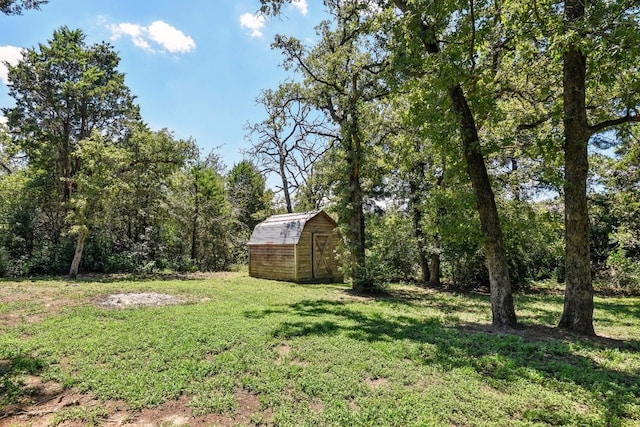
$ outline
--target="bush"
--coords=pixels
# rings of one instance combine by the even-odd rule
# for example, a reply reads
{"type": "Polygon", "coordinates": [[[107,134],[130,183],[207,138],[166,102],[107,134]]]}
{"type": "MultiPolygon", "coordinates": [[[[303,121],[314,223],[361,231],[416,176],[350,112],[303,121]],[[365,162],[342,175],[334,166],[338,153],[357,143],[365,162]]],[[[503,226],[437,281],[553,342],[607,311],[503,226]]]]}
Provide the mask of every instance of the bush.
{"type": "Polygon", "coordinates": [[[607,259],[606,265],[608,268],[606,278],[610,289],[618,292],[635,294],[640,293],[640,263],[628,257],[626,251],[623,247],[620,247],[610,253],[607,259]]]}
{"type": "Polygon", "coordinates": [[[367,226],[367,240],[369,244],[367,249],[366,264],[367,275],[375,283],[382,283],[401,280],[407,281],[415,278],[417,270],[418,246],[415,238],[411,219],[405,213],[395,210],[391,210],[385,213],[372,215],[367,226]]]}
{"type": "Polygon", "coordinates": [[[488,286],[489,282],[488,270],[486,266],[486,261],[482,247],[470,247],[468,252],[459,252],[458,256],[449,262],[450,274],[452,281],[455,285],[463,288],[470,289],[479,286],[488,286]]]}
{"type": "Polygon", "coordinates": [[[137,272],[138,264],[130,252],[123,252],[121,253],[117,253],[107,256],[105,263],[105,273],[133,273],[137,272]]]}

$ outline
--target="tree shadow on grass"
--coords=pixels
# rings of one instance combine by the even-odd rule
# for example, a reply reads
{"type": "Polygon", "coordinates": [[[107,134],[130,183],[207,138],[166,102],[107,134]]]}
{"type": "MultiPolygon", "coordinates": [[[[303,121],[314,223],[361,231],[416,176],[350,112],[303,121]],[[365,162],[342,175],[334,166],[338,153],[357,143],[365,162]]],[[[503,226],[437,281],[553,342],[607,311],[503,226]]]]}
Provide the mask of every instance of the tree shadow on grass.
{"type": "Polygon", "coordinates": [[[629,302],[622,299],[611,300],[610,298],[602,301],[598,301],[594,303],[595,309],[607,312],[612,315],[613,318],[628,317],[634,317],[640,319],[640,305],[635,303],[629,302]]]}
{"type": "Polygon", "coordinates": [[[350,297],[355,297],[364,298],[369,301],[374,301],[382,306],[394,309],[403,310],[409,307],[413,307],[417,308],[424,307],[434,308],[445,314],[451,314],[462,313],[483,315],[490,312],[490,308],[488,296],[482,293],[468,292],[461,293],[453,291],[448,291],[436,290],[429,288],[414,288],[405,288],[385,289],[373,294],[364,294],[348,289],[343,292],[350,297]]]}
{"type": "Polygon", "coordinates": [[[26,388],[22,378],[27,375],[36,375],[40,373],[45,369],[46,365],[43,359],[20,355],[16,355],[8,359],[0,360],[0,419],[9,412],[6,409],[20,404],[24,397],[30,393],[26,388]]]}
{"type": "MultiPolygon", "coordinates": [[[[592,395],[595,401],[604,402],[605,417],[610,420],[618,420],[638,415],[629,412],[640,398],[640,372],[629,372],[617,370],[598,359],[597,353],[603,350],[617,350],[623,352],[640,351],[640,340],[622,341],[603,337],[587,338],[573,335],[565,331],[546,326],[527,326],[511,331],[494,331],[489,324],[470,323],[451,326],[443,323],[440,317],[421,318],[375,310],[364,310],[347,301],[308,300],[265,311],[262,315],[266,317],[278,313],[285,313],[289,316],[297,316],[299,320],[281,322],[272,332],[275,337],[287,339],[308,336],[333,336],[340,334],[351,339],[368,342],[413,341],[422,351],[407,356],[416,363],[440,367],[444,371],[456,368],[472,368],[492,383],[507,383],[531,376],[531,370],[537,372],[532,381],[542,376],[546,382],[563,384],[558,388],[579,386],[592,395]]],[[[251,317],[260,317],[260,313],[252,312],[251,317]]]]}

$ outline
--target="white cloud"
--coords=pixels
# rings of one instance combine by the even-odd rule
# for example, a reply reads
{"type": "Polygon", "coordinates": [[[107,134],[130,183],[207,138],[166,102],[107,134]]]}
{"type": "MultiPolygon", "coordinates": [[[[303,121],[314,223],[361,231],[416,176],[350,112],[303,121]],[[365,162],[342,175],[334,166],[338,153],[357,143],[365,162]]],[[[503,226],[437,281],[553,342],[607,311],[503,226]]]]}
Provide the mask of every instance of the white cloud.
{"type": "Polygon", "coordinates": [[[307,0],[292,0],[291,4],[292,4],[293,7],[297,8],[302,15],[307,15],[308,11],[308,9],[307,0]]]}
{"type": "Polygon", "coordinates": [[[123,36],[127,36],[131,39],[135,46],[149,51],[153,50],[150,45],[145,39],[145,28],[139,25],[130,23],[122,23],[118,24],[109,26],[112,32],[111,40],[116,41],[123,36]]]}
{"type": "Polygon", "coordinates": [[[240,23],[241,27],[251,30],[251,36],[255,38],[256,37],[262,37],[263,35],[262,29],[264,28],[265,24],[265,20],[264,16],[250,13],[244,13],[240,18],[240,23]]]}
{"type": "Polygon", "coordinates": [[[193,39],[174,27],[162,21],[155,21],[149,26],[147,30],[150,38],[166,50],[172,53],[186,53],[195,49],[196,45],[193,39]]]}
{"type": "Polygon", "coordinates": [[[8,120],[6,116],[0,115],[0,125],[6,125],[6,124],[8,120]]]}
{"type": "Polygon", "coordinates": [[[8,83],[8,70],[4,63],[5,61],[12,65],[16,65],[22,58],[22,48],[8,45],[0,46],[0,81],[6,84],[8,83]]]}
{"type": "Polygon", "coordinates": [[[160,51],[167,51],[171,53],[186,53],[195,49],[196,45],[193,39],[174,27],[162,21],[154,21],[150,26],[146,27],[137,24],[127,23],[122,23],[115,25],[109,25],[112,32],[111,40],[115,41],[124,36],[129,37],[135,46],[151,52],[156,52],[152,46],[151,42],[160,47],[160,51]]]}

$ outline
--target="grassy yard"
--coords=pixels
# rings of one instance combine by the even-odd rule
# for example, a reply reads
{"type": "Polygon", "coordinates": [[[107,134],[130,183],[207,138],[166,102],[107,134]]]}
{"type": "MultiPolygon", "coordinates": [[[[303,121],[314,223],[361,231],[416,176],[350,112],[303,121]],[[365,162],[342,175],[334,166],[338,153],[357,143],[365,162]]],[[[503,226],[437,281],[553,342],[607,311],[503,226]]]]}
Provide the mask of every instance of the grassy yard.
{"type": "Polygon", "coordinates": [[[346,286],[330,285],[306,286],[252,279],[239,272],[187,280],[31,281],[0,281],[0,425],[187,425],[504,426],[572,425],[577,426],[640,426],[640,298],[596,298],[595,327],[600,337],[589,340],[567,335],[554,328],[562,309],[561,295],[517,295],[516,306],[523,328],[505,333],[491,331],[488,297],[482,295],[442,293],[405,286],[392,286],[386,296],[372,299],[351,294],[346,286]],[[157,307],[108,308],[98,304],[109,295],[125,292],[152,292],[175,295],[181,303],[157,307]]]}

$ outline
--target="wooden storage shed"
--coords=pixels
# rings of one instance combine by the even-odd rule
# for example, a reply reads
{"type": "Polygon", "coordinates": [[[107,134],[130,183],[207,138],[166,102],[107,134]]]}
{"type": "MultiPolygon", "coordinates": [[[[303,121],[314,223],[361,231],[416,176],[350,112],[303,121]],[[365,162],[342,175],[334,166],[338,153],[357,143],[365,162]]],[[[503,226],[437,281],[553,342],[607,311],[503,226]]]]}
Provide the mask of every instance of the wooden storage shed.
{"type": "Polygon", "coordinates": [[[249,274],[253,277],[302,283],[319,283],[342,282],[343,277],[338,258],[337,249],[341,242],[341,238],[336,222],[322,210],[313,212],[278,215],[272,216],[257,225],[254,230],[249,241],[249,274]]]}

